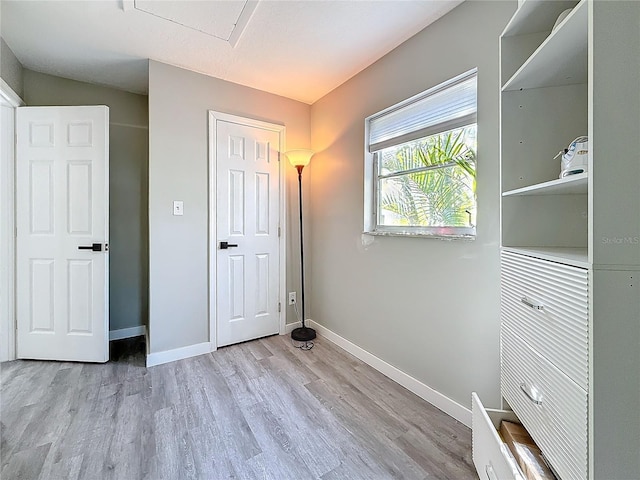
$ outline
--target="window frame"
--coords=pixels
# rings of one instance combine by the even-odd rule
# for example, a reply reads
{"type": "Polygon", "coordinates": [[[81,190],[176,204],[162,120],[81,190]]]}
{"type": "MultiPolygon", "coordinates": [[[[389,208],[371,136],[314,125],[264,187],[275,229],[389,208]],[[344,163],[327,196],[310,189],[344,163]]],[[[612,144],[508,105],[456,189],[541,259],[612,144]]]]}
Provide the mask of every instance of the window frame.
{"type": "MultiPolygon", "coordinates": [[[[364,198],[364,234],[373,235],[448,239],[449,240],[475,240],[477,233],[476,223],[468,227],[452,226],[401,226],[379,225],[378,220],[379,196],[380,192],[379,183],[381,179],[407,174],[408,170],[388,175],[379,175],[379,164],[381,152],[386,146],[376,151],[370,151],[370,123],[372,119],[414,103],[457,84],[462,79],[475,77],[477,83],[477,67],[420,93],[374,114],[365,119],[365,133],[364,198]]],[[[445,133],[452,130],[447,122],[437,131],[416,139],[425,138],[434,135],[445,133]]],[[[477,103],[476,101],[475,117],[472,122],[462,125],[455,125],[454,128],[462,128],[475,125],[477,130],[477,103]]],[[[420,168],[419,171],[447,168],[455,164],[455,162],[430,167],[420,168]]],[[[477,219],[477,192],[475,192],[476,215],[477,219]]],[[[398,141],[393,147],[407,142],[398,141]]],[[[476,170],[477,168],[477,154],[476,156],[476,170]]]]}

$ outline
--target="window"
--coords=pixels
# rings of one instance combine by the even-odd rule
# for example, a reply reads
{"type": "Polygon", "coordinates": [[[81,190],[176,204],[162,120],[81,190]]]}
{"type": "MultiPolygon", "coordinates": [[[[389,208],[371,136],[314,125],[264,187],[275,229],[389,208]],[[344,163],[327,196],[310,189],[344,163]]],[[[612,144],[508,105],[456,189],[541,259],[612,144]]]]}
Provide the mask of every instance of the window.
{"type": "Polygon", "coordinates": [[[365,230],[371,234],[428,235],[442,237],[475,237],[476,201],[477,70],[472,70],[370,117],[365,122],[367,149],[365,157],[365,230]]]}

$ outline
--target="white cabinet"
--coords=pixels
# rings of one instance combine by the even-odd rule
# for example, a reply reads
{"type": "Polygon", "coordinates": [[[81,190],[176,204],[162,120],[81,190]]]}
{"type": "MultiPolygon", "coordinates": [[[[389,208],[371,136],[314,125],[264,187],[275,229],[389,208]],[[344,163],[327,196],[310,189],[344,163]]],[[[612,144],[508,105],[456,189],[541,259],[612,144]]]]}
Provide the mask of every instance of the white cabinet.
{"type": "MultiPolygon", "coordinates": [[[[501,388],[505,407],[510,407],[536,441],[559,479],[619,480],[640,479],[640,229],[640,2],[595,0],[567,1],[523,0],[500,38],[501,72],[501,388]],[[589,172],[559,179],[560,160],[552,158],[578,136],[589,135],[589,172]],[[559,15],[567,9],[571,11],[553,28],[559,15]]],[[[480,477],[487,479],[486,466],[494,463],[485,449],[477,454],[474,430],[474,456],[480,477]]],[[[474,429],[482,429],[480,400],[474,397],[474,429]]]]}
{"type": "Polygon", "coordinates": [[[588,270],[519,254],[503,251],[501,257],[501,306],[502,326],[518,333],[537,352],[546,358],[586,392],[588,388],[588,270]]]}
{"type": "Polygon", "coordinates": [[[502,346],[501,364],[502,372],[501,378],[502,394],[561,479],[580,479],[587,478],[587,449],[588,445],[587,392],[573,381],[545,357],[535,350],[522,338],[505,326],[502,330],[501,340],[502,346]]]}

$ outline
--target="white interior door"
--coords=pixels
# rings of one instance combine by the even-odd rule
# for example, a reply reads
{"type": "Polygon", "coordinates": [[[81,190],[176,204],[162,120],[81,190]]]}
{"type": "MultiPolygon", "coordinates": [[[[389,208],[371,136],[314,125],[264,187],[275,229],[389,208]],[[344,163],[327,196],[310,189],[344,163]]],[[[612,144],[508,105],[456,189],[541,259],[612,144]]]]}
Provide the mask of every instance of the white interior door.
{"type": "Polygon", "coordinates": [[[16,286],[17,358],[97,362],[107,362],[108,354],[108,106],[82,106],[78,107],[22,107],[17,109],[16,194],[16,286]]]}
{"type": "Polygon", "coordinates": [[[279,283],[280,279],[279,250],[279,213],[280,209],[279,168],[280,134],[276,130],[224,121],[216,121],[216,172],[217,194],[216,198],[217,252],[216,280],[217,288],[217,347],[279,333],[279,283]]]}

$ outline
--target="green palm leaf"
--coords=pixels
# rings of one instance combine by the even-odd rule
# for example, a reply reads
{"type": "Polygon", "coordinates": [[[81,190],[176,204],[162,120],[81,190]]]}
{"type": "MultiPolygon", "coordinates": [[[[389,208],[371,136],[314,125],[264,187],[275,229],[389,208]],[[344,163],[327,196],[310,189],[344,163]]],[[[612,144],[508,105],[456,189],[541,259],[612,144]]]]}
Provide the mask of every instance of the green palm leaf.
{"type": "Polygon", "coordinates": [[[475,211],[476,165],[476,151],[468,140],[469,130],[473,126],[414,141],[383,153],[381,174],[402,174],[380,181],[385,183],[384,194],[380,197],[379,206],[380,210],[394,216],[394,224],[421,226],[469,226],[469,211],[475,211]]]}

